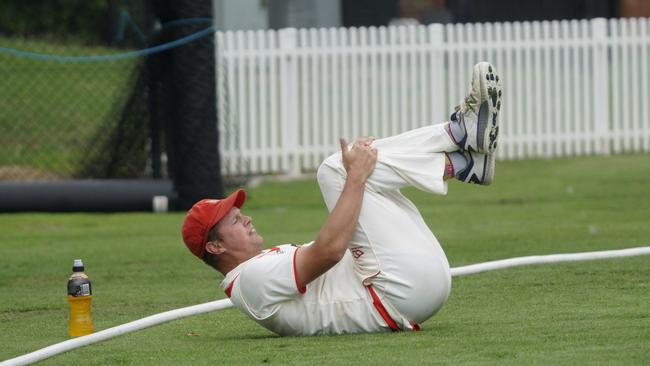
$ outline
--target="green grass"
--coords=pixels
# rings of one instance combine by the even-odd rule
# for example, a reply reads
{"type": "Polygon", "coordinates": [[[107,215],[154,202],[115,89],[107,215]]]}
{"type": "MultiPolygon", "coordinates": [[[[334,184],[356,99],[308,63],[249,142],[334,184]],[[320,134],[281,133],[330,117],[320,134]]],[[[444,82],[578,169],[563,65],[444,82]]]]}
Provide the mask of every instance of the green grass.
{"type": "MultiPolygon", "coordinates": [[[[451,297],[441,312],[423,324],[422,332],[314,337],[277,337],[233,309],[195,316],[120,337],[50,358],[43,364],[165,364],[169,365],[286,364],[342,365],[357,364],[542,364],[546,365],[605,364],[650,364],[650,255],[632,258],[522,267],[454,279],[451,297]]],[[[73,258],[83,258],[94,289],[93,312],[98,331],[159,312],[225,297],[218,286],[221,277],[190,255],[181,242],[179,230],[184,214],[134,214],[17,214],[0,216],[0,294],[0,359],[17,356],[67,339],[67,306],[64,288],[73,258]]],[[[494,186],[481,187],[452,183],[448,197],[434,196],[411,190],[407,191],[442,244],[453,267],[490,260],[526,255],[613,249],[650,245],[650,155],[595,158],[500,162],[494,186]]],[[[310,182],[266,183],[252,190],[244,212],[250,213],[268,245],[312,240],[326,215],[316,183],[310,182]]]]}
{"type": "MultiPolygon", "coordinates": [[[[114,111],[115,105],[125,102],[130,74],[141,59],[128,59],[120,61],[82,63],[45,61],[22,58],[0,53],[0,70],[4,81],[0,93],[0,166],[27,167],[63,177],[71,176],[87,149],[97,129],[114,111]]],[[[56,55],[101,55],[119,52],[112,48],[82,46],[73,44],[62,44],[30,39],[0,37],[0,46],[27,51],[56,55]]]]}

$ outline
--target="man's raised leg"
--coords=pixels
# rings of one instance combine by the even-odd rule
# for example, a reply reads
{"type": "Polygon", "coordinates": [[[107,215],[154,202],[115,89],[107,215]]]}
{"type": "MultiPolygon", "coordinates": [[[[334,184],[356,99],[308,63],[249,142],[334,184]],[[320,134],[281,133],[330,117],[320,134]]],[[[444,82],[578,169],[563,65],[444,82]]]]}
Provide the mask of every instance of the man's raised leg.
{"type": "MultiPolygon", "coordinates": [[[[444,177],[447,160],[444,151],[453,151],[458,149],[446,131],[444,123],[409,131],[399,135],[375,141],[372,146],[378,149],[378,160],[374,171],[367,181],[358,225],[348,247],[354,259],[355,271],[360,281],[367,285],[372,285],[390,310],[392,305],[397,311],[397,317],[403,319],[402,324],[417,323],[427,319],[444,304],[449,293],[451,282],[448,261],[439,243],[422,218],[415,205],[400,193],[399,189],[406,186],[414,186],[431,193],[445,194],[447,186],[444,177]]],[[[337,153],[327,158],[318,170],[318,179],[322,193],[329,210],[335,206],[345,181],[346,173],[341,161],[341,154],[337,153]]]]}
{"type": "MultiPolygon", "coordinates": [[[[355,268],[360,280],[377,288],[382,296],[405,318],[416,323],[427,319],[443,305],[450,291],[451,280],[448,262],[440,245],[425,223],[414,204],[398,191],[405,186],[414,186],[427,192],[445,194],[447,190],[446,178],[452,175],[462,181],[487,185],[492,181],[494,173],[494,150],[498,133],[498,112],[500,108],[500,86],[494,69],[483,65],[475,69],[470,87],[470,93],[455,115],[455,121],[421,128],[376,141],[371,145],[378,150],[377,166],[367,182],[359,223],[348,248],[355,259],[355,268]],[[483,84],[477,77],[491,81],[483,84]]],[[[346,172],[341,163],[341,155],[337,153],[326,159],[319,169],[318,178],[325,201],[330,211],[334,206],[342,189],[346,172]]]]}

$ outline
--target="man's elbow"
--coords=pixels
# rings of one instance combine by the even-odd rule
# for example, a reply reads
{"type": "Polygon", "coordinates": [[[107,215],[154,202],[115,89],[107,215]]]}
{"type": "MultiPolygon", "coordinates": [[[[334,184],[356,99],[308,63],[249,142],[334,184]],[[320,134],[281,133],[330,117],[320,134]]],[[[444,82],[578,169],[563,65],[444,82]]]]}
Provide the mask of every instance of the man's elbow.
{"type": "MultiPolygon", "coordinates": [[[[321,245],[319,256],[321,260],[327,263],[328,265],[333,266],[342,260],[344,256],[347,249],[347,243],[334,243],[322,243],[325,245],[321,245]]],[[[319,243],[314,243],[317,245],[319,243]]]]}
{"type": "Polygon", "coordinates": [[[342,260],[345,254],[346,249],[342,249],[344,250],[330,250],[327,256],[327,260],[332,264],[332,266],[336,264],[342,260]]]}

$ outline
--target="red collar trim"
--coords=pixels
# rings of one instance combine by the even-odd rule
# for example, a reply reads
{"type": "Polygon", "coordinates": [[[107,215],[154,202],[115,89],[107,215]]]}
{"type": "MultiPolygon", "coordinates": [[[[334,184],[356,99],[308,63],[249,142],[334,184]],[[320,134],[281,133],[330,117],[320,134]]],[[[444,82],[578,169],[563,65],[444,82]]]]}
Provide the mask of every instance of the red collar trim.
{"type": "Polygon", "coordinates": [[[236,279],[237,279],[238,275],[236,276],[235,276],[229,285],[224,291],[228,298],[231,298],[231,295],[232,289],[236,279]]]}

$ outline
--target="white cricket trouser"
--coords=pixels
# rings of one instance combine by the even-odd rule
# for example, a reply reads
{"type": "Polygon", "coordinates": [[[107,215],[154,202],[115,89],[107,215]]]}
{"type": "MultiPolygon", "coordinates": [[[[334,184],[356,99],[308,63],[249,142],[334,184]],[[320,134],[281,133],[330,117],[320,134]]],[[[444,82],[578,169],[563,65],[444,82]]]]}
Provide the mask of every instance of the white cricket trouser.
{"type": "MultiPolygon", "coordinates": [[[[358,225],[348,248],[354,258],[355,271],[366,286],[372,284],[395,309],[412,322],[419,323],[427,319],[440,309],[446,301],[451,287],[451,278],[448,261],[437,239],[427,226],[414,204],[401,194],[400,187],[413,186],[430,193],[447,194],[447,184],[443,179],[445,171],[445,152],[459,150],[445,131],[446,124],[436,124],[374,141],[372,145],[378,150],[378,160],[374,171],[367,181],[358,225]]],[[[320,188],[329,211],[333,209],[345,184],[346,174],[339,151],[327,158],[320,167],[317,175],[320,188]]]]}

